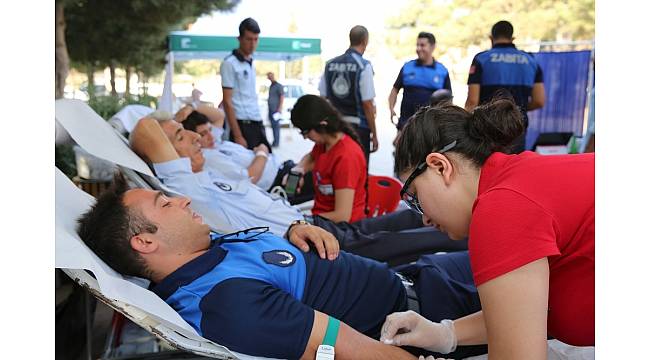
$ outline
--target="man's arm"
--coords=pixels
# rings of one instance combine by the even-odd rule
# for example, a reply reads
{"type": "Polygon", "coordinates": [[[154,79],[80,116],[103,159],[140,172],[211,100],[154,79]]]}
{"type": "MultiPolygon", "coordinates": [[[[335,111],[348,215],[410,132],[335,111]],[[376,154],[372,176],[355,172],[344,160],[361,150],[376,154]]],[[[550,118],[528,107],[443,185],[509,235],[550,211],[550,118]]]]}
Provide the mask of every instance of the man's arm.
{"type": "Polygon", "coordinates": [[[399,94],[399,89],[394,88],[393,86],[389,95],[388,100],[388,104],[390,112],[390,116],[391,122],[394,124],[398,124],[393,120],[396,115],[394,108],[396,103],[398,92],[399,94]]]}
{"type": "Polygon", "coordinates": [[[469,112],[473,111],[473,110],[479,103],[480,85],[478,84],[472,84],[468,85],[468,92],[467,99],[465,105],[465,109],[469,112]]]}
{"type": "Polygon", "coordinates": [[[230,88],[223,88],[223,105],[226,116],[234,141],[242,146],[247,147],[247,143],[243,136],[238,124],[237,121],[233,104],[232,103],[232,94],[233,90],[230,88]]]}
{"type": "Polygon", "coordinates": [[[268,160],[269,150],[265,144],[261,144],[253,149],[255,156],[253,160],[247,169],[251,181],[255,184],[259,181],[262,176],[265,166],[268,160]]]}
{"type": "Polygon", "coordinates": [[[482,80],[482,66],[476,56],[475,56],[470,67],[468,79],[468,93],[465,105],[465,109],[470,112],[479,104],[480,94],[480,87],[482,80]]]}
{"type": "Polygon", "coordinates": [[[280,89],[279,102],[278,107],[276,111],[277,112],[282,113],[283,104],[284,98],[284,94],[282,89],[283,89],[282,85],[280,85],[280,89]]]}
{"type": "Polygon", "coordinates": [[[160,163],[172,160],[178,159],[179,156],[157,121],[152,118],[146,117],[139,120],[132,132],[129,138],[131,148],[140,156],[153,163],[160,163]]]}
{"type": "MultiPolygon", "coordinates": [[[[346,324],[341,321],[335,347],[335,356],[336,360],[355,359],[416,359],[413,355],[397,347],[386,345],[367,336],[358,332],[346,324]]],[[[316,352],[319,346],[322,342],[327,328],[328,320],[328,316],[318,311],[314,310],[314,320],[310,337],[304,353],[300,359],[315,359],[316,352]]]]}
{"type": "Polygon", "coordinates": [[[221,80],[222,82],[223,98],[222,102],[233,139],[242,146],[247,147],[246,141],[243,137],[240,129],[238,125],[236,115],[232,101],[232,95],[236,80],[235,77],[235,71],[232,65],[229,62],[225,61],[221,65],[220,70],[221,80]]]}
{"type": "Polygon", "coordinates": [[[371,145],[370,152],[374,152],[377,151],[379,146],[375,121],[375,107],[373,101],[375,94],[372,65],[368,64],[362,71],[359,82],[359,85],[361,93],[362,106],[371,134],[371,145]]]}
{"type": "Polygon", "coordinates": [[[531,98],[528,104],[527,109],[529,111],[541,108],[545,105],[545,89],[543,83],[539,82],[534,84],[532,90],[531,94],[531,98]]]}
{"type": "Polygon", "coordinates": [[[212,125],[216,127],[222,128],[225,120],[225,114],[221,109],[206,105],[200,104],[196,110],[206,116],[209,120],[212,125]]]}
{"type": "Polygon", "coordinates": [[[354,199],[355,189],[337,189],[334,191],[335,195],[335,207],[334,211],[318,214],[334,222],[346,222],[350,220],[352,213],[354,199]]]}
{"type": "Polygon", "coordinates": [[[548,259],[544,257],[480,285],[478,288],[486,325],[490,357],[501,359],[547,359],[547,329],[549,272],[548,259]]]}

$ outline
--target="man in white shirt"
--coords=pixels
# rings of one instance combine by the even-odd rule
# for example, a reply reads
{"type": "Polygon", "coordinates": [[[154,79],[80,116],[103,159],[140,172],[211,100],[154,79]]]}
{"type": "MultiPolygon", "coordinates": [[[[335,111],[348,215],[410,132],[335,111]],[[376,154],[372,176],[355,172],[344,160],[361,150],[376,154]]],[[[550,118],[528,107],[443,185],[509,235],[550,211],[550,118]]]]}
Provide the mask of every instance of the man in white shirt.
{"type": "MultiPolygon", "coordinates": [[[[225,178],[205,165],[208,160],[198,143],[199,136],[195,133],[182,129],[169,139],[162,128],[175,126],[171,120],[160,124],[153,118],[144,118],[138,123],[130,139],[131,146],[135,152],[152,163],[157,176],[167,187],[192,199],[193,207],[203,216],[207,223],[217,228],[238,229],[266,226],[277,235],[283,235],[294,224],[312,224],[322,229],[311,231],[317,239],[328,239],[330,235],[322,235],[324,229],[338,240],[334,254],[340,248],[347,251],[395,265],[414,261],[420,254],[447,251],[466,250],[467,241],[454,241],[431,227],[424,227],[420,217],[412,211],[405,210],[374,218],[361,220],[355,223],[335,223],[318,216],[306,216],[283,199],[272,195],[253,184],[247,179],[236,181],[225,178]],[[173,156],[164,156],[165,151],[174,152],[173,156]]],[[[333,247],[322,241],[317,247],[321,257],[329,256],[333,247]]],[[[295,244],[305,251],[309,251],[309,244],[295,244]]]]}
{"type": "Polygon", "coordinates": [[[230,130],[230,140],[252,150],[259,145],[264,144],[270,149],[271,147],[267,139],[265,129],[262,122],[262,117],[259,110],[256,83],[256,72],[252,56],[258,45],[260,29],[256,21],[250,17],[242,21],[239,26],[239,48],[232,51],[232,53],[224,58],[220,68],[223,96],[223,104],[230,130]]]}

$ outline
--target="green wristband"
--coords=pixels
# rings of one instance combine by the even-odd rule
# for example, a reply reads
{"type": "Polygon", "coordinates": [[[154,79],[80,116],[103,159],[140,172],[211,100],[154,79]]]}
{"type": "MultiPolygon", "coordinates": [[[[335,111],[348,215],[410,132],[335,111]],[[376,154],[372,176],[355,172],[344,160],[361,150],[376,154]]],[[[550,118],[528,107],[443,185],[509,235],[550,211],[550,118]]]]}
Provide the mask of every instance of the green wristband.
{"type": "Polygon", "coordinates": [[[335,347],[336,342],[339,329],[340,325],[340,320],[337,319],[330,316],[328,316],[328,323],[326,332],[322,344],[331,346],[335,347]]]}

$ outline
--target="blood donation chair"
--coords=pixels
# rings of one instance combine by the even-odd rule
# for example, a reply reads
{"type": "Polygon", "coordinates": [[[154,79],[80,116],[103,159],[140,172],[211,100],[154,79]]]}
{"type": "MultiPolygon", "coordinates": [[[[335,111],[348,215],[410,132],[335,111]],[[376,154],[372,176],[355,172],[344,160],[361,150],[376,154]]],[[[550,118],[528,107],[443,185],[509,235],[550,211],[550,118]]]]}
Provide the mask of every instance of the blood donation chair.
{"type": "Polygon", "coordinates": [[[202,337],[170,307],[160,298],[143,286],[149,285],[146,280],[125,277],[114,271],[100,259],[81,241],[76,232],[76,219],[94,203],[94,198],[76,187],[60,170],[56,169],[55,180],[56,195],[55,206],[55,239],[56,243],[55,266],[60,269],[99,300],[123,315],[161,340],[180,350],[207,357],[222,359],[260,359],[258,358],[232,352],[224,347],[202,337]]]}

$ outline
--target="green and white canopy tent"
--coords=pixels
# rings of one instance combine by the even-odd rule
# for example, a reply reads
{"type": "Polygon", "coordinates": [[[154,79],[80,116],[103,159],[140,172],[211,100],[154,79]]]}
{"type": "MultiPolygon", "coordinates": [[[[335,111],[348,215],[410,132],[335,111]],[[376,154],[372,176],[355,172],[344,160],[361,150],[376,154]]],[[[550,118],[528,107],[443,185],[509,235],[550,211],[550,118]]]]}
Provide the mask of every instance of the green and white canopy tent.
{"type": "MultiPolygon", "coordinates": [[[[222,36],[202,35],[185,32],[171,32],[168,36],[168,49],[165,80],[163,92],[159,108],[171,112],[173,103],[172,84],[174,61],[178,60],[182,61],[196,59],[222,59],[239,46],[237,38],[233,36],[222,36]]],[[[321,39],[311,38],[260,37],[257,50],[253,55],[254,59],[263,60],[289,61],[303,58],[312,55],[319,55],[321,51],[321,39]]]]}

